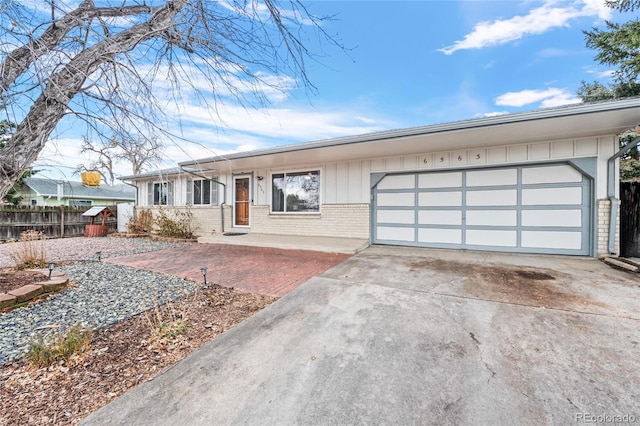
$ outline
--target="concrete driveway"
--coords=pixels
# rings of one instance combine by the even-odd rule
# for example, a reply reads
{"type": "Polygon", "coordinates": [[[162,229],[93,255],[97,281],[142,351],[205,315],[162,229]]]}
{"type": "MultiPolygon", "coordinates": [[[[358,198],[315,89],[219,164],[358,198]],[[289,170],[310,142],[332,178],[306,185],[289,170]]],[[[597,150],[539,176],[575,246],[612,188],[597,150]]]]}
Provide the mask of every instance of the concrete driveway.
{"type": "Polygon", "coordinates": [[[560,424],[622,419],[640,421],[640,282],[636,276],[617,271],[593,259],[545,256],[530,256],[387,247],[370,247],[302,286],[185,359],[87,418],[84,423],[89,425],[338,424],[560,424]]]}

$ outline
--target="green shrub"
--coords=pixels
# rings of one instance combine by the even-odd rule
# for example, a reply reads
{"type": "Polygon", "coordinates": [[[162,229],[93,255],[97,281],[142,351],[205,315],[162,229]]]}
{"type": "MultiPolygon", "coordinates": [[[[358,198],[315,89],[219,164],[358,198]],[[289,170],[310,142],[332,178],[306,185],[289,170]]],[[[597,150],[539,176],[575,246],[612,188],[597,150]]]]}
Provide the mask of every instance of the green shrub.
{"type": "Polygon", "coordinates": [[[623,182],[640,182],[640,161],[633,158],[629,158],[620,161],[620,180],[623,182]]]}
{"type": "Polygon", "coordinates": [[[190,211],[185,211],[171,210],[171,212],[164,209],[160,208],[157,215],[154,220],[157,232],[160,236],[178,238],[190,238],[193,236],[194,224],[193,213],[190,211]]]}
{"type": "Polygon", "coordinates": [[[36,341],[30,343],[26,357],[28,362],[37,368],[48,367],[58,362],[62,361],[66,362],[75,354],[82,353],[88,349],[91,336],[91,332],[79,326],[74,326],[63,335],[57,336],[52,343],[47,343],[43,337],[39,337],[36,341]]]}

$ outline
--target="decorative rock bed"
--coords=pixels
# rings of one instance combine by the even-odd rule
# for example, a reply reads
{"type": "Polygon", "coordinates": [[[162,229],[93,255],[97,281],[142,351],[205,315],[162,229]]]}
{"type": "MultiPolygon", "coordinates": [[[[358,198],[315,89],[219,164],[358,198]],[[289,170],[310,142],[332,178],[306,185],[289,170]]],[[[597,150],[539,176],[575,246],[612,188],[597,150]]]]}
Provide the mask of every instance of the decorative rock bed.
{"type": "MultiPolygon", "coordinates": [[[[9,311],[43,295],[47,295],[62,290],[68,285],[69,281],[68,277],[64,273],[57,271],[52,271],[50,280],[38,282],[31,284],[25,285],[19,288],[12,290],[7,293],[0,293],[0,311],[9,311]]],[[[45,269],[36,269],[28,271],[37,272],[46,275],[50,272],[45,269]]]]}
{"type": "MultiPolygon", "coordinates": [[[[80,237],[44,240],[48,260],[55,261],[58,265],[52,275],[59,271],[65,274],[72,283],[63,291],[40,294],[41,299],[38,304],[25,302],[7,312],[0,313],[0,365],[25,355],[30,341],[43,336],[47,337],[50,330],[65,330],[77,325],[94,330],[121,321],[148,309],[191,294],[203,284],[176,277],[99,261],[94,253],[100,250],[102,259],[180,247],[184,247],[186,243],[176,243],[152,241],[148,238],[112,238],[108,236],[101,238],[88,238],[80,237]]],[[[0,244],[0,267],[11,267],[14,263],[10,255],[13,249],[11,244],[0,244]]]]}

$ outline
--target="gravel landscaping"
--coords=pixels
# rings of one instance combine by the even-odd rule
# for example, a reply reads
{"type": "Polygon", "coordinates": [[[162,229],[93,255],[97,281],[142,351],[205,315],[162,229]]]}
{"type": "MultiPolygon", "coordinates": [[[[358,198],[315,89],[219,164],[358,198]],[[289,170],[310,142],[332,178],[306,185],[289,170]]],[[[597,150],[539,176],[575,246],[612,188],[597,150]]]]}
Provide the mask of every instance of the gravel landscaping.
{"type": "MultiPolygon", "coordinates": [[[[146,238],[125,238],[113,237],[95,238],[73,237],[75,238],[50,239],[34,243],[38,247],[41,242],[44,247],[47,260],[59,263],[77,261],[97,261],[97,251],[101,252],[101,259],[112,257],[121,256],[185,246],[190,243],[173,243],[152,241],[146,238]]],[[[0,244],[0,268],[13,267],[15,263],[11,255],[19,252],[22,242],[0,244]]]]}
{"type": "MultiPolygon", "coordinates": [[[[100,251],[102,259],[118,256],[159,250],[183,246],[183,243],[154,242],[141,238],[132,239],[108,237],[104,238],[83,238],[53,239],[44,241],[48,261],[54,261],[61,265],[56,268],[65,273],[73,284],[71,288],[37,303],[0,315],[0,365],[19,357],[25,352],[29,342],[38,336],[45,335],[53,330],[63,330],[78,324],[95,330],[123,320],[150,308],[195,292],[202,284],[170,276],[97,261],[96,251],[100,251]]],[[[14,265],[11,255],[20,243],[0,244],[0,267],[9,267],[14,265]]]]}

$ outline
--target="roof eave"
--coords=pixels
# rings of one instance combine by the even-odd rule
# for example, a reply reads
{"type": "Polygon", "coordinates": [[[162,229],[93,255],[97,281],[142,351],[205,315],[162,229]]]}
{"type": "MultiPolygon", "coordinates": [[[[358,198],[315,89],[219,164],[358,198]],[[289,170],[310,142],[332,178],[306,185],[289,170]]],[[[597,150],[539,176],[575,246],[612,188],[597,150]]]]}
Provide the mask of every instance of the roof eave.
{"type": "Polygon", "coordinates": [[[182,167],[198,165],[204,163],[210,163],[298,151],[369,142],[381,141],[390,139],[477,129],[487,127],[521,123],[545,119],[558,118],[627,109],[640,107],[640,97],[605,102],[591,103],[584,103],[561,107],[472,119],[432,125],[403,129],[383,131],[374,133],[308,142],[258,150],[242,152],[177,163],[182,167]]]}

